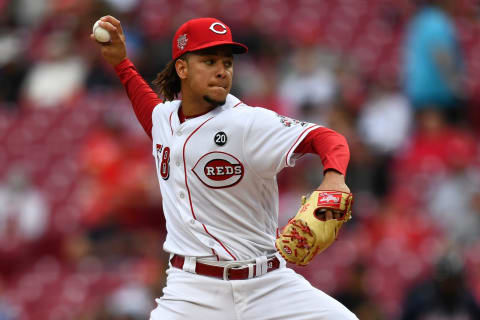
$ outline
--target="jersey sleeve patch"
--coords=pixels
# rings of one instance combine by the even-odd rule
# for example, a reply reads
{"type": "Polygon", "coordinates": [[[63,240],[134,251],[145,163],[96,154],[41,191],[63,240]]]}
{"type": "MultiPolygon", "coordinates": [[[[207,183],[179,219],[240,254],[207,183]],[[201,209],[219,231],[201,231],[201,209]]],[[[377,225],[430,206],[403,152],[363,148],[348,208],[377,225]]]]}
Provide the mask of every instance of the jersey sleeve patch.
{"type": "Polygon", "coordinates": [[[294,119],[281,115],[277,114],[277,116],[282,124],[286,127],[298,126],[305,127],[309,125],[310,123],[294,119]]]}

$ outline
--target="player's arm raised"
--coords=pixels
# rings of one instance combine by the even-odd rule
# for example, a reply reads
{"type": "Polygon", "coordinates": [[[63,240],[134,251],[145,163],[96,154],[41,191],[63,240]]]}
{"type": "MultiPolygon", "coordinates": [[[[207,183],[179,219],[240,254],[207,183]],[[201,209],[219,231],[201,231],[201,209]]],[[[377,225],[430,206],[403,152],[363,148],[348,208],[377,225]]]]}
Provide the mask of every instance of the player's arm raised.
{"type": "Polygon", "coordinates": [[[103,57],[107,62],[113,66],[117,65],[121,62],[127,57],[125,37],[123,31],[121,24],[119,20],[109,15],[108,15],[101,18],[100,21],[99,26],[105,29],[109,32],[112,40],[106,43],[101,43],[96,40],[93,34],[90,35],[90,38],[101,46],[101,53],[103,57]]]}
{"type": "Polygon", "coordinates": [[[117,74],[125,88],[128,96],[132,104],[135,113],[140,123],[149,137],[152,138],[152,113],[155,107],[162,101],[140,75],[132,63],[127,57],[125,36],[124,35],[120,21],[109,15],[101,18],[99,25],[110,33],[111,41],[104,43],[97,42],[93,34],[89,37],[100,46],[102,56],[107,62],[114,67],[117,74]]]}

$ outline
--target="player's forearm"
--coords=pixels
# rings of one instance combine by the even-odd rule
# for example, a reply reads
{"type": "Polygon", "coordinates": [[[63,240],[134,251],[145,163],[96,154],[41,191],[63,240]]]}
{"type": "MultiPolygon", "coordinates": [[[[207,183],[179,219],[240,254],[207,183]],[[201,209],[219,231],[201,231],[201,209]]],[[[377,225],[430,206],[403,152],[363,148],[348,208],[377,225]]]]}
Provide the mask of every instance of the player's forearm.
{"type": "Polygon", "coordinates": [[[152,113],[155,106],[162,102],[151,88],[140,75],[129,59],[125,58],[124,60],[115,66],[115,70],[126,90],[128,96],[132,104],[135,113],[139,121],[149,137],[151,138],[152,122],[152,113]]]}
{"type": "Polygon", "coordinates": [[[350,157],[350,153],[347,141],[342,135],[330,129],[324,127],[320,127],[310,132],[296,149],[295,153],[314,153],[320,155],[325,174],[330,171],[335,171],[345,176],[350,157]]]}

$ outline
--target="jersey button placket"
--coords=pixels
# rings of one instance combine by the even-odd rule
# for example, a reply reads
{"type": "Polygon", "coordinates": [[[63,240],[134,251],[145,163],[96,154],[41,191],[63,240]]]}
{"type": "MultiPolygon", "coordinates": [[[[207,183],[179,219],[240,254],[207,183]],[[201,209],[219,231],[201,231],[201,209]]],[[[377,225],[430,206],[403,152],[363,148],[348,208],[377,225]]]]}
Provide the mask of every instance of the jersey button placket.
{"type": "MultiPolygon", "coordinates": [[[[180,161],[180,159],[181,155],[176,152],[172,154],[172,160],[175,159],[174,165],[178,168],[176,171],[179,170],[175,176],[174,182],[177,190],[177,196],[182,200],[186,199],[186,195],[183,190],[184,186],[184,174],[182,166],[183,166],[182,161],[180,161]]],[[[182,138],[182,130],[180,129],[176,129],[175,131],[174,144],[180,146],[182,146],[184,142],[182,138]]],[[[181,147],[180,149],[175,151],[181,152],[181,147]]]]}

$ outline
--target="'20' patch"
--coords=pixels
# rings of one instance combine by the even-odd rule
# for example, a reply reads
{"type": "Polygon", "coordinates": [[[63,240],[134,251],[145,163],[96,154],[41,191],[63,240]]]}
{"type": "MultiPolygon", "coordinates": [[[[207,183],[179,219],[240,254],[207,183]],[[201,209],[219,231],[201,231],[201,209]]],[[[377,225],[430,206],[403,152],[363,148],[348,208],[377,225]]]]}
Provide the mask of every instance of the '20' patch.
{"type": "Polygon", "coordinates": [[[201,157],[195,165],[192,170],[202,183],[211,188],[224,188],[234,186],[243,178],[244,172],[244,165],[234,156],[224,152],[215,151],[206,154],[201,157]]]}

